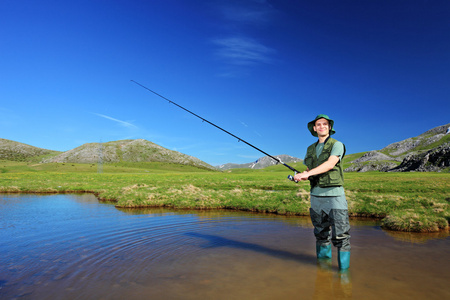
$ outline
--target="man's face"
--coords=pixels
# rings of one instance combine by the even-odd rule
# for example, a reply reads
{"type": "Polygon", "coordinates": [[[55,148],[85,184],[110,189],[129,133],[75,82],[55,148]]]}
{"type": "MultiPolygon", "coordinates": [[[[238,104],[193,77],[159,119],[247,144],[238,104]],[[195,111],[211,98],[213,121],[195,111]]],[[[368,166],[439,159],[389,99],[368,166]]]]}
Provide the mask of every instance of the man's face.
{"type": "Polygon", "coordinates": [[[314,130],[318,135],[319,137],[321,136],[325,136],[329,135],[330,128],[328,120],[321,118],[322,119],[318,119],[315,123],[314,130]]]}

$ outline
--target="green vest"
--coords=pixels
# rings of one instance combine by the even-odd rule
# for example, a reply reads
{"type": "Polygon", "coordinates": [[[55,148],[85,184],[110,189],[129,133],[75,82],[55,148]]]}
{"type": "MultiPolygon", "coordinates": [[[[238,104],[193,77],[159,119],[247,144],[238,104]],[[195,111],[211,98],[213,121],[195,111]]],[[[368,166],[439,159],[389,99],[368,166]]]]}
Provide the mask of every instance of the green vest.
{"type": "MultiPolygon", "coordinates": [[[[308,177],[312,188],[313,187],[318,184],[321,187],[330,187],[341,186],[344,184],[344,180],[342,164],[342,160],[345,155],[345,144],[344,146],[344,153],[337,164],[329,171],[325,173],[308,177]]],[[[330,137],[329,136],[324,144],[324,147],[321,154],[317,158],[316,152],[316,148],[318,141],[308,147],[307,152],[304,163],[310,170],[318,166],[327,161],[329,157],[334,144],[338,141],[330,137]]]]}

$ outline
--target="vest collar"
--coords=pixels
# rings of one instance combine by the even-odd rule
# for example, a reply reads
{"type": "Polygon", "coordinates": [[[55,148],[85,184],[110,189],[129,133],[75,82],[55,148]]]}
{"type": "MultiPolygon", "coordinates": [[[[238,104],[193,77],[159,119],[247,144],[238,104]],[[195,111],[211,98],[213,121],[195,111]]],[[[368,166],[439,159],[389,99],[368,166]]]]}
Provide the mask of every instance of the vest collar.
{"type": "MultiPolygon", "coordinates": [[[[324,142],[323,144],[326,144],[327,142],[330,138],[330,136],[328,136],[324,142]]],[[[315,145],[316,147],[319,143],[319,140],[318,140],[315,145]]]]}

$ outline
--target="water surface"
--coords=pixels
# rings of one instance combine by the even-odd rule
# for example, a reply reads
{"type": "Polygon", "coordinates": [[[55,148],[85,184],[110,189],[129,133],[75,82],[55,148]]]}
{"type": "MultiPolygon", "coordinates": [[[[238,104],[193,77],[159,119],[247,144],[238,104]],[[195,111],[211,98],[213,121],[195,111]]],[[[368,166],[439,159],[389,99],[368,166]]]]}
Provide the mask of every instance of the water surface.
{"type": "Polygon", "coordinates": [[[383,231],[375,221],[351,220],[352,254],[351,269],[347,272],[338,272],[335,249],[331,263],[318,264],[315,255],[315,242],[309,218],[267,215],[225,211],[193,211],[157,209],[117,209],[111,204],[99,203],[93,195],[9,195],[0,195],[0,299],[262,299],[399,299],[450,299],[450,264],[448,258],[450,243],[449,233],[431,234],[409,234],[383,231]]]}

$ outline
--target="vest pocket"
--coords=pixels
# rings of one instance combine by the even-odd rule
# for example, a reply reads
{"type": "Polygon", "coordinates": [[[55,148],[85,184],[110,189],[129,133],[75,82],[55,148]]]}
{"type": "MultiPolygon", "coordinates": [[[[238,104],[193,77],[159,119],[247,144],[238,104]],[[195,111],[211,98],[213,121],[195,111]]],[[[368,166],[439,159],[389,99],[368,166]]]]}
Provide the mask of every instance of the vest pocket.
{"type": "Polygon", "coordinates": [[[319,185],[320,187],[324,187],[339,186],[343,184],[340,181],[340,174],[339,170],[334,168],[326,173],[324,173],[320,178],[319,185]]]}
{"type": "Polygon", "coordinates": [[[337,169],[333,169],[329,171],[329,175],[331,182],[335,181],[340,179],[340,174],[338,170],[337,169]]]}

